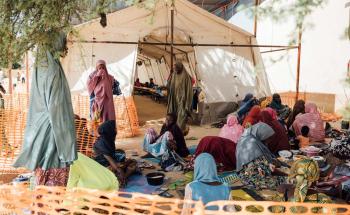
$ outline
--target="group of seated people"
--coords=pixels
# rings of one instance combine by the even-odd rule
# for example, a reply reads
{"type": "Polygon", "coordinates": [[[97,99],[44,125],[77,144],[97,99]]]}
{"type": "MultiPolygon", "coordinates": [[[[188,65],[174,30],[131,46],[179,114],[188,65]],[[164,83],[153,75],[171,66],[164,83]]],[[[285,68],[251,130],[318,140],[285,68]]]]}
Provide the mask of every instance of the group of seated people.
{"type": "Polygon", "coordinates": [[[139,79],[140,78],[137,78],[134,83],[134,86],[137,87],[142,87],[151,88],[151,89],[157,86],[154,82],[154,79],[152,78],[151,77],[149,82],[141,83],[139,79]]]}
{"type": "MultiPolygon", "coordinates": [[[[207,136],[201,139],[192,158],[194,165],[194,181],[186,186],[185,198],[196,200],[200,199],[205,203],[212,201],[229,199],[227,192],[228,188],[217,180],[217,171],[235,171],[243,184],[258,190],[267,188],[276,190],[286,183],[287,175],[276,168],[287,165],[276,159],[279,151],[291,149],[290,140],[299,140],[299,147],[306,147],[311,142],[324,140],[325,132],[322,120],[315,104],[305,102],[301,100],[297,101],[292,110],[287,106],[282,104],[279,94],[274,94],[270,103],[259,102],[251,93],[244,98],[238,111],[234,114],[230,114],[227,118],[227,122],[220,132],[218,136],[207,136]]],[[[149,129],[146,133],[143,145],[143,150],[156,157],[160,157],[168,150],[173,150],[185,159],[189,154],[182,132],[176,124],[176,115],[168,114],[159,136],[154,129],[149,129]]],[[[305,168],[300,163],[311,163],[315,165],[313,160],[305,158],[298,164],[298,168],[305,168]]],[[[297,200],[306,201],[310,198],[294,196],[297,200]]],[[[301,188],[297,186],[294,193],[297,194],[301,188]]],[[[318,170],[312,174],[320,174],[318,170]]],[[[309,180],[309,176],[305,176],[305,180],[309,180]]]]}
{"type": "MultiPolygon", "coordinates": [[[[218,136],[207,136],[201,139],[193,156],[191,156],[186,144],[183,132],[176,123],[178,117],[173,113],[168,114],[159,134],[153,129],[147,129],[142,145],[144,151],[149,153],[144,157],[151,156],[161,159],[166,152],[171,151],[193,164],[194,174],[193,181],[186,186],[185,193],[185,199],[200,200],[205,204],[212,201],[231,199],[228,185],[220,182],[218,178],[218,171],[232,171],[236,172],[242,183],[255,189],[270,189],[283,191],[291,197],[284,200],[310,201],[315,200],[300,183],[304,183],[309,186],[318,179],[319,170],[315,161],[305,158],[295,163],[291,169],[292,173],[288,177],[295,177],[297,181],[293,188],[286,186],[288,176],[277,168],[287,165],[276,159],[279,151],[292,149],[290,143],[291,138],[300,140],[300,147],[306,147],[310,141],[322,141],[325,136],[322,120],[315,104],[305,102],[301,100],[297,101],[292,110],[281,104],[279,96],[274,95],[271,104],[262,108],[263,102],[256,101],[253,95],[247,95],[237,112],[228,116],[227,122],[220,132],[218,136]],[[284,115],[289,111],[288,117],[284,115]]],[[[99,136],[94,145],[95,161],[112,171],[116,177],[120,187],[125,186],[130,175],[137,171],[137,161],[126,159],[124,152],[116,149],[115,144],[116,132],[115,121],[105,121],[98,129],[99,136]]],[[[325,202],[330,201],[326,196],[317,194],[325,202]]]]}

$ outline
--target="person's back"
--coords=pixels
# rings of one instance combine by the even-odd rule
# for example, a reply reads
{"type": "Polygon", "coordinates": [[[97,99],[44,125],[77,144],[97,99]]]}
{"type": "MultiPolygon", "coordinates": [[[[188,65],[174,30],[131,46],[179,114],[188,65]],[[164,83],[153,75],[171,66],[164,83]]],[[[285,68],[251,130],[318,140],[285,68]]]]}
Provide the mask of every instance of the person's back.
{"type": "MultiPolygon", "coordinates": [[[[207,153],[201,153],[194,161],[194,167],[193,182],[186,185],[185,190],[185,195],[184,199],[187,200],[201,201],[205,204],[214,201],[223,200],[227,200],[231,199],[230,196],[230,188],[225,184],[221,183],[219,178],[217,174],[217,168],[216,163],[213,156],[207,153]]],[[[191,205],[185,204],[183,208],[182,214],[188,214],[188,208],[194,207],[191,205]]],[[[214,209],[213,207],[208,207],[209,210],[214,209]]]]}
{"type": "Polygon", "coordinates": [[[149,88],[153,88],[155,85],[155,84],[152,78],[150,79],[149,88]]]}
{"type": "Polygon", "coordinates": [[[196,201],[202,200],[203,204],[207,204],[209,202],[221,200],[228,200],[229,198],[230,192],[230,188],[225,184],[218,184],[212,185],[205,183],[197,181],[194,181],[190,183],[186,186],[189,186],[192,191],[192,199],[196,201]]]}
{"type": "Polygon", "coordinates": [[[302,148],[309,146],[310,141],[308,136],[309,132],[309,127],[307,126],[303,126],[301,129],[301,135],[297,136],[297,140],[299,140],[299,147],[302,148]]]}

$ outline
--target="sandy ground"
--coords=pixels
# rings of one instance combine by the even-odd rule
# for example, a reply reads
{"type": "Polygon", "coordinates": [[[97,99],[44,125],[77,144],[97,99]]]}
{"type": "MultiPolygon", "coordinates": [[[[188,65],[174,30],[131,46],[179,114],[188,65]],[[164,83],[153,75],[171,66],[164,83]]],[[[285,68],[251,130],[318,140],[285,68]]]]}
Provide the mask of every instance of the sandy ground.
{"type": "MultiPolygon", "coordinates": [[[[155,128],[159,132],[161,127],[164,122],[164,120],[166,113],[166,105],[157,103],[148,97],[144,96],[135,96],[134,98],[138,113],[140,124],[140,135],[132,138],[117,139],[117,147],[126,150],[135,150],[142,154],[143,154],[141,145],[143,140],[143,136],[146,129],[151,127],[155,128]]],[[[193,137],[197,138],[197,140],[186,140],[187,145],[189,146],[198,144],[199,141],[203,136],[218,135],[220,129],[214,128],[209,127],[211,126],[202,126],[204,127],[196,126],[190,126],[190,131],[186,138],[193,137]]]]}
{"type": "MultiPolygon", "coordinates": [[[[153,127],[159,132],[164,120],[166,113],[166,106],[155,102],[150,98],[146,96],[135,96],[134,98],[138,113],[140,124],[140,135],[132,138],[117,139],[116,147],[126,151],[128,157],[135,158],[137,159],[139,156],[146,154],[142,149],[143,138],[146,129],[153,127]],[[138,157],[132,157],[131,153],[136,151],[138,153],[138,157]]],[[[218,135],[219,129],[208,126],[190,126],[190,131],[185,139],[192,138],[196,140],[186,140],[186,146],[197,145],[200,139],[205,136],[214,135],[218,135]]],[[[184,177],[181,173],[177,172],[166,172],[167,179],[163,186],[166,186],[175,181],[179,179],[184,177]]],[[[179,198],[183,196],[176,191],[169,191],[173,196],[179,198]]],[[[142,174],[146,174],[149,172],[160,170],[159,166],[155,164],[156,170],[144,170],[142,174]]]]}

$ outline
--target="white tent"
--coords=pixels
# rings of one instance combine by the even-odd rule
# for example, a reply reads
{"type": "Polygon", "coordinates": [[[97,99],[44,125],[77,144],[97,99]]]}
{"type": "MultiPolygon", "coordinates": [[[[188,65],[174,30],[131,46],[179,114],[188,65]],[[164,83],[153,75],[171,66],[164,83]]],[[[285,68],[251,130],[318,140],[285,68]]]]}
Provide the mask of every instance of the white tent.
{"type": "MultiPolygon", "coordinates": [[[[152,43],[170,43],[171,9],[170,1],[159,1],[153,11],[133,6],[107,15],[108,26],[104,28],[100,25],[99,20],[93,20],[75,27],[80,36],[70,37],[71,42],[68,47],[68,54],[63,60],[63,65],[66,72],[68,81],[73,93],[82,93],[86,91],[86,82],[88,75],[93,71],[96,60],[103,59],[107,61],[109,71],[121,84],[121,88],[125,96],[132,96],[134,78],[139,77],[143,82],[150,78],[155,79],[156,84],[164,85],[169,75],[170,55],[170,46],[165,44],[157,45],[152,43]],[[140,66],[136,66],[137,61],[143,62],[140,66]],[[146,44],[141,42],[150,42],[153,44],[146,44]]],[[[271,95],[259,49],[250,47],[237,47],[213,45],[218,44],[256,45],[256,40],[251,34],[225,21],[185,0],[176,0],[174,7],[174,43],[189,44],[197,44],[192,46],[174,46],[175,58],[183,61],[187,71],[196,80],[196,84],[202,88],[206,95],[205,103],[224,103],[237,101],[242,99],[246,93],[253,93],[259,96],[271,95]],[[202,44],[212,44],[206,46],[202,44]]]]}

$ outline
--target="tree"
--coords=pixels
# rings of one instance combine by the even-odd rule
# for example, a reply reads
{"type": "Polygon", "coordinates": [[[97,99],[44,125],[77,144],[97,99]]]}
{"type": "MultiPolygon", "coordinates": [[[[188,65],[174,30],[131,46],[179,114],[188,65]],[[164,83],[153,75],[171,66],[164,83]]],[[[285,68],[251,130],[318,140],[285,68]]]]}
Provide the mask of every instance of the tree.
{"type": "Polygon", "coordinates": [[[80,20],[84,21],[100,14],[104,13],[110,4],[116,1],[108,0],[97,0],[93,1],[89,0],[49,0],[51,1],[43,0],[0,0],[0,67],[4,67],[8,68],[12,63],[19,60],[24,53],[38,45],[52,46],[52,34],[56,34],[62,31],[64,32],[68,32],[72,30],[73,20],[80,20]]]}

